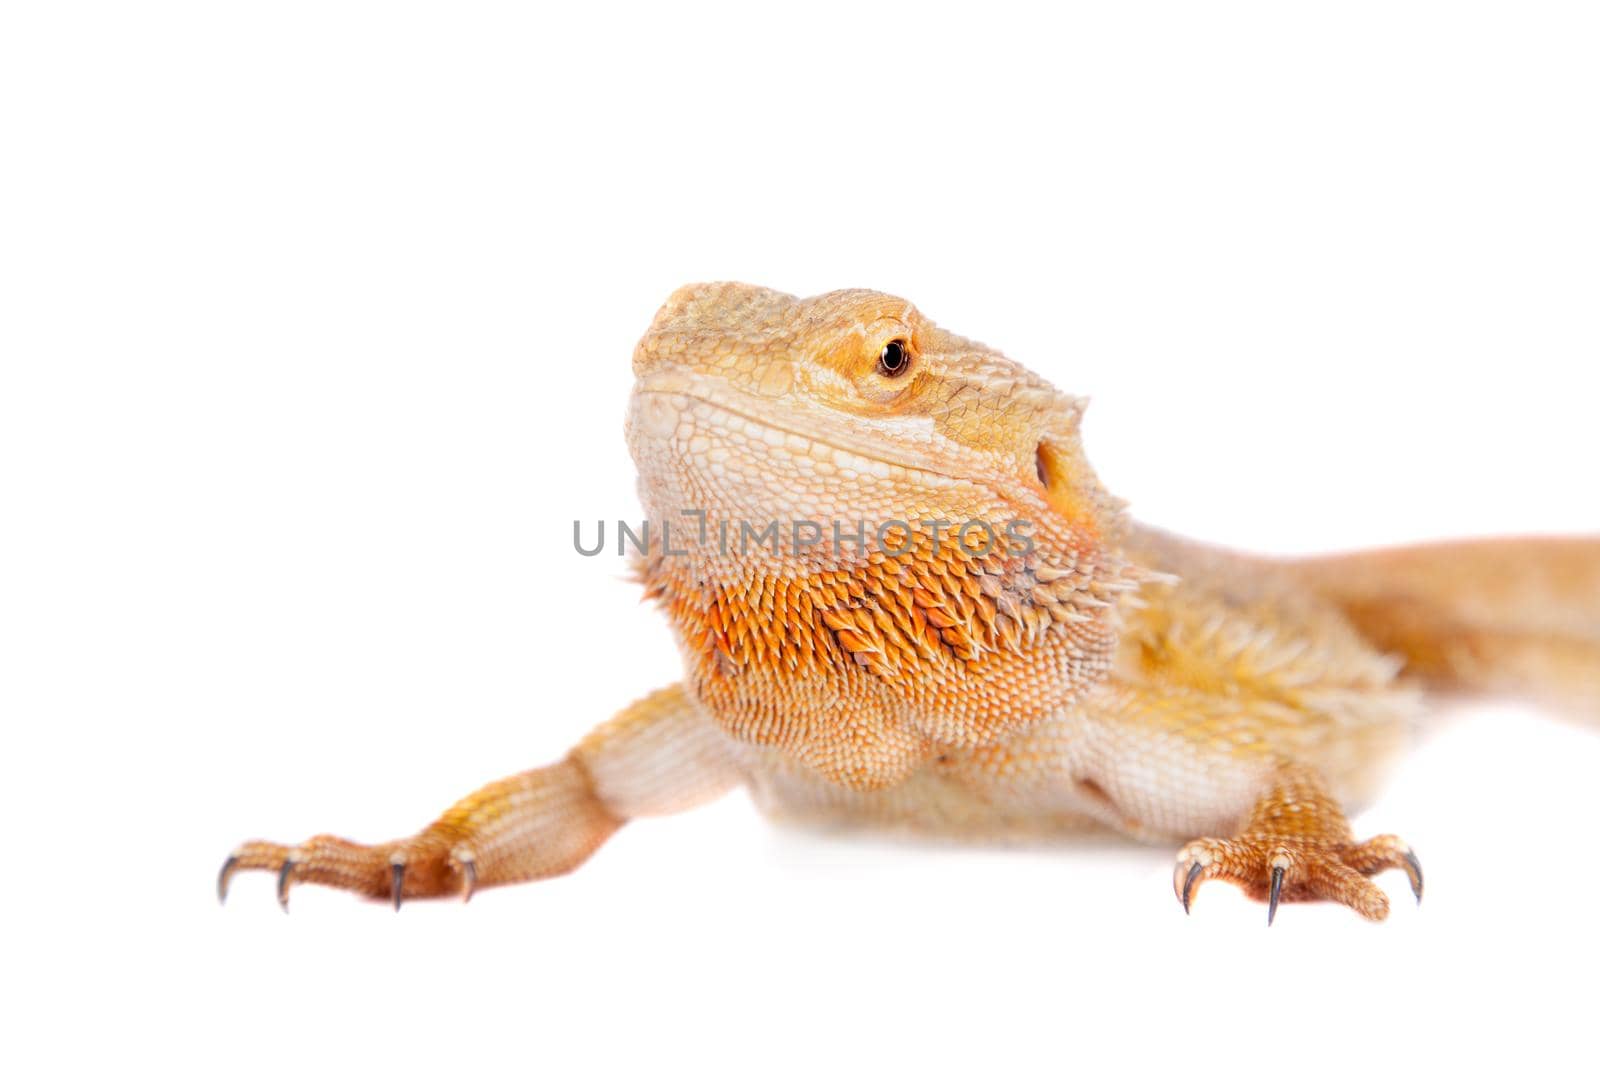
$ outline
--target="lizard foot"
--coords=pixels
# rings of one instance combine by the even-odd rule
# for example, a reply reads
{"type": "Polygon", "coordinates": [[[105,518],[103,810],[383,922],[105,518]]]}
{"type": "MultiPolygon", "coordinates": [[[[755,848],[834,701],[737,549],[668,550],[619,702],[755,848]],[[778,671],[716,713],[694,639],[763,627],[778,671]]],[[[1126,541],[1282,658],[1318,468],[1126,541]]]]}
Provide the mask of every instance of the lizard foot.
{"type": "Polygon", "coordinates": [[[1325,900],[1344,904],[1370,920],[1383,920],[1389,913],[1389,900],[1368,876],[1393,868],[1405,869],[1419,903],[1423,886],[1421,868],[1412,850],[1397,837],[1386,835],[1356,843],[1341,808],[1317,773],[1302,765],[1286,764],[1277,768],[1240,830],[1230,838],[1197,838],[1180,851],[1174,873],[1174,890],[1187,913],[1196,887],[1205,880],[1220,879],[1238,884],[1251,898],[1268,902],[1268,924],[1272,924],[1280,901],[1325,900]]]}
{"type": "Polygon", "coordinates": [[[279,903],[287,910],[289,891],[299,883],[323,884],[392,903],[397,910],[404,899],[458,895],[469,900],[475,890],[561,875],[580,864],[623,823],[595,795],[589,773],[573,756],[560,762],[494,782],[464,798],[417,835],[375,845],[364,845],[333,836],[316,836],[296,846],[250,840],[230,854],[218,874],[217,893],[224,900],[233,875],[242,869],[276,872],[279,903]]]}
{"type": "Polygon", "coordinates": [[[235,849],[223,863],[217,882],[218,901],[225,901],[233,875],[240,870],[265,870],[277,873],[277,895],[281,907],[287,912],[290,889],[300,883],[320,884],[350,890],[371,898],[390,900],[397,911],[404,898],[436,897],[456,893],[469,900],[477,884],[477,864],[470,846],[432,828],[416,837],[370,846],[323,834],[293,847],[265,841],[250,841],[235,849]]]}
{"type": "Polygon", "coordinates": [[[1203,838],[1190,842],[1179,852],[1174,874],[1174,889],[1187,914],[1197,887],[1207,880],[1220,879],[1239,885],[1253,899],[1268,902],[1268,925],[1272,924],[1280,901],[1324,900],[1344,904],[1370,920],[1383,920],[1389,913],[1389,899],[1367,876],[1393,868],[1405,869],[1418,902],[1422,897],[1423,875],[1415,854],[1398,838],[1388,834],[1362,842],[1331,842],[1293,836],[1246,832],[1232,839],[1203,838]]]}

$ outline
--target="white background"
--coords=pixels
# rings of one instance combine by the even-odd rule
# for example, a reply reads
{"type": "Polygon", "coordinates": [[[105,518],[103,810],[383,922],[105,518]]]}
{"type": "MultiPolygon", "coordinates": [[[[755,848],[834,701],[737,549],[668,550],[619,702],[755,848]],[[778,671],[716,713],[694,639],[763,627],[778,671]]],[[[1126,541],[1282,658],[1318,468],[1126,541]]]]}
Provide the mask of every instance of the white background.
{"type": "Polygon", "coordinates": [[[1429,899],[1414,909],[1397,874],[1382,878],[1397,907],[1383,926],[1331,907],[1286,906],[1275,929],[1233,888],[1209,886],[1188,919],[1170,896],[1171,851],[1109,844],[1032,851],[926,848],[771,829],[740,795],[685,817],[629,827],[573,878],[392,912],[309,887],[280,915],[265,876],[241,877],[226,909],[211,898],[215,866],[240,838],[408,833],[480,782],[558,757],[583,731],[678,669],[668,632],[613,560],[571,551],[571,520],[637,516],[621,425],[632,345],[665,295],[683,281],[735,277],[805,294],[859,284],[903,294],[944,325],[999,346],[1070,391],[1095,397],[1085,431],[1102,478],[1148,521],[1260,551],[1308,551],[1429,537],[1598,528],[1594,360],[1600,352],[1600,29],[1588,4],[914,5],[362,5],[323,3],[8,5],[0,19],[0,715],[5,834],[1,1055],[7,1062],[408,1063],[917,1059],[1254,1062],[1593,1054],[1600,734],[1507,705],[1441,715],[1358,831],[1402,833],[1426,862],[1429,899]]]}

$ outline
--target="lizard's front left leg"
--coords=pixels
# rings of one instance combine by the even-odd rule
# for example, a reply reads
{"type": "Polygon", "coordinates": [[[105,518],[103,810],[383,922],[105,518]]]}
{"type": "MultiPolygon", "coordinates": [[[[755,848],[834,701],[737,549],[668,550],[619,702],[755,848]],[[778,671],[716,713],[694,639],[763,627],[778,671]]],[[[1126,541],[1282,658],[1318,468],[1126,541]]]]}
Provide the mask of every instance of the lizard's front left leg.
{"type": "Polygon", "coordinates": [[[219,875],[218,892],[224,899],[232,876],[239,870],[275,871],[279,901],[286,909],[290,887],[301,882],[328,885],[399,904],[404,899],[458,894],[469,898],[475,889],[552,877],[576,868],[630,817],[673,813],[713,799],[742,779],[725,735],[686,696],[681,686],[671,686],[640,700],[592,732],[560,762],[495,782],[464,798],[417,835],[369,846],[323,834],[293,846],[263,841],[249,841],[230,854],[219,875]]]}
{"type": "Polygon", "coordinates": [[[1281,901],[1323,900],[1344,904],[1370,920],[1382,920],[1389,912],[1389,899],[1367,876],[1389,869],[1405,869],[1419,903],[1424,881],[1416,856],[1400,839],[1388,834],[1357,843],[1342,810],[1314,770],[1289,763],[1278,770],[1237,833],[1229,838],[1200,838],[1180,850],[1174,872],[1174,888],[1187,913],[1197,885],[1214,877],[1237,883],[1251,898],[1267,901],[1269,926],[1281,901]]]}

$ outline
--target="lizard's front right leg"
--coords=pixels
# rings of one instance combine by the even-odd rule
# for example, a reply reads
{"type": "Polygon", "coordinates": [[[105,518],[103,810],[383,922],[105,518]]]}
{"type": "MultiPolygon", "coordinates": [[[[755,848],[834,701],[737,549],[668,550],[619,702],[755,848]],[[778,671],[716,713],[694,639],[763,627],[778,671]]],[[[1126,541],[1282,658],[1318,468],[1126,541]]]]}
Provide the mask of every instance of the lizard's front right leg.
{"type": "Polygon", "coordinates": [[[648,695],[593,731],[563,761],[495,782],[464,798],[417,835],[368,846],[324,834],[293,846],[250,840],[228,856],[218,877],[218,898],[225,898],[231,877],[240,869],[276,872],[278,899],[286,909],[291,886],[302,883],[330,885],[400,905],[402,899],[472,894],[477,889],[550,877],[575,869],[630,817],[674,813],[713,799],[743,780],[729,740],[688,698],[680,685],[648,695]]]}

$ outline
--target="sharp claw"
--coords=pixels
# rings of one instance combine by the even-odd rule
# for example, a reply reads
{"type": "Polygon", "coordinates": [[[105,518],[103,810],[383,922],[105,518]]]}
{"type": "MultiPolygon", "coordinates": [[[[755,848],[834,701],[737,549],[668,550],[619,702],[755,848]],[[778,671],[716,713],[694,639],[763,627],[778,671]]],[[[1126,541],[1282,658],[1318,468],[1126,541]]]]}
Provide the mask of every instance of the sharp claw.
{"type": "Polygon", "coordinates": [[[288,913],[290,878],[295,866],[295,861],[291,858],[286,858],[280,866],[277,882],[277,897],[283,912],[288,913]]]}
{"type": "Polygon", "coordinates": [[[474,894],[477,882],[477,875],[475,861],[469,858],[462,861],[464,883],[462,897],[463,903],[469,902],[474,894]]]}
{"type": "Polygon", "coordinates": [[[1420,863],[1414,853],[1408,850],[1403,857],[1409,880],[1415,896],[1417,903],[1421,903],[1423,892],[1423,875],[1420,863]]]}
{"type": "Polygon", "coordinates": [[[391,862],[391,893],[394,909],[397,913],[401,908],[405,868],[405,862],[391,862]]]}
{"type": "Polygon", "coordinates": [[[1284,878],[1285,868],[1278,866],[1272,867],[1267,923],[1270,927],[1274,921],[1279,902],[1284,878]]]}
{"type": "Polygon", "coordinates": [[[237,855],[230,854],[222,865],[217,878],[217,895],[219,904],[225,904],[232,875],[238,861],[237,855]]]}
{"type": "Polygon", "coordinates": [[[1186,876],[1180,896],[1180,900],[1185,910],[1186,915],[1190,913],[1192,889],[1203,869],[1203,865],[1197,861],[1191,867],[1186,876]]]}

